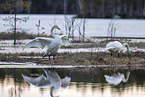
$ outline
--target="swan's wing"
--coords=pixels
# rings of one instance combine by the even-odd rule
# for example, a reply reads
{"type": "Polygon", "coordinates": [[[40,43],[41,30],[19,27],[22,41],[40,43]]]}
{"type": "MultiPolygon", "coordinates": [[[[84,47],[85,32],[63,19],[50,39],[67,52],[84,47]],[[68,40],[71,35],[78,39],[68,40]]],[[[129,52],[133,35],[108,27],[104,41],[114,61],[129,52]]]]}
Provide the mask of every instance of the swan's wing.
{"type": "Polygon", "coordinates": [[[24,48],[37,47],[42,49],[46,46],[49,46],[51,42],[53,39],[46,38],[36,37],[35,39],[31,41],[27,44],[24,46],[22,50],[26,49],[24,48]]]}
{"type": "Polygon", "coordinates": [[[103,76],[107,79],[105,80],[113,80],[115,78],[112,76],[105,75],[103,76]]]}
{"type": "Polygon", "coordinates": [[[33,85],[35,85],[39,83],[40,83],[40,80],[41,82],[44,78],[44,76],[42,75],[38,77],[29,77],[22,74],[22,77],[29,83],[33,85]]]}
{"type": "Polygon", "coordinates": [[[47,77],[47,79],[50,79],[48,80],[52,83],[50,84],[57,82],[61,80],[58,74],[56,74],[58,73],[52,70],[49,70],[43,69],[47,77]]]}
{"type": "Polygon", "coordinates": [[[120,42],[116,41],[112,42],[110,42],[105,46],[108,47],[122,47],[123,46],[120,42]]]}
{"type": "Polygon", "coordinates": [[[120,49],[116,47],[109,47],[105,48],[106,51],[115,52],[120,52],[121,49],[120,49]]]}
{"type": "Polygon", "coordinates": [[[62,35],[60,36],[62,41],[62,45],[68,46],[69,44],[70,46],[69,38],[68,40],[67,35],[62,35]]]}
{"type": "Polygon", "coordinates": [[[56,71],[46,69],[43,69],[45,73],[48,78],[50,77],[54,77],[59,75],[55,72],[56,71]]]}
{"type": "Polygon", "coordinates": [[[70,77],[66,77],[62,79],[61,80],[61,88],[64,89],[68,86],[71,80],[71,78],[70,77]]]}
{"type": "Polygon", "coordinates": [[[70,43],[68,39],[62,39],[62,45],[63,45],[67,46],[71,44],[70,43]]]}
{"type": "Polygon", "coordinates": [[[122,77],[120,76],[115,75],[115,77],[113,76],[104,75],[104,76],[106,80],[109,84],[117,85],[122,81],[122,77]]]}
{"type": "Polygon", "coordinates": [[[106,47],[105,50],[109,50],[108,51],[112,49],[116,49],[116,47],[111,46],[113,47],[106,47]]]}
{"type": "Polygon", "coordinates": [[[107,50],[111,52],[119,52],[123,49],[123,45],[119,42],[117,41],[113,41],[115,42],[109,42],[106,46],[105,50],[107,50]]]}
{"type": "Polygon", "coordinates": [[[29,77],[22,74],[22,76],[29,84],[34,85],[37,87],[43,87],[50,86],[50,81],[46,79],[46,77],[42,75],[38,77],[29,77]]]}

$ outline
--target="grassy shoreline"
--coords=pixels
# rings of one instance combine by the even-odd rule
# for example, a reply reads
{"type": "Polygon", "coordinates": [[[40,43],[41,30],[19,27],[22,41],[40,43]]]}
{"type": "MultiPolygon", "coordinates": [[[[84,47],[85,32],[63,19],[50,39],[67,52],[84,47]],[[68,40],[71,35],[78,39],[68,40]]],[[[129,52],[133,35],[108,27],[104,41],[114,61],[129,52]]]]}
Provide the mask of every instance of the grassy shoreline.
{"type": "Polygon", "coordinates": [[[52,57],[50,61],[48,58],[49,57],[43,58],[42,57],[43,54],[38,53],[32,54],[23,53],[19,54],[10,54],[12,53],[4,54],[0,53],[0,61],[5,62],[11,62],[9,61],[18,62],[33,62],[38,64],[53,65],[119,65],[119,64],[121,65],[126,64],[124,65],[131,64],[145,64],[145,52],[132,52],[129,57],[125,54],[122,53],[120,57],[117,56],[117,54],[115,54],[112,56],[107,52],[92,52],[94,53],[88,52],[82,52],[78,53],[58,53],[55,60],[54,61],[52,57]],[[22,56],[24,57],[21,57],[22,56]]]}

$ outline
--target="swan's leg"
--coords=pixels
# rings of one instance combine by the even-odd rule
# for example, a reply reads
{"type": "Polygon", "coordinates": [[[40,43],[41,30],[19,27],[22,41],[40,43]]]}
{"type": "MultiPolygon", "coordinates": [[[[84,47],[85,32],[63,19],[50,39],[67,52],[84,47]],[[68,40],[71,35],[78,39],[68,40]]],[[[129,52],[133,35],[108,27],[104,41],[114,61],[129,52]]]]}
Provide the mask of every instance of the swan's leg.
{"type": "Polygon", "coordinates": [[[43,59],[45,57],[43,54],[43,59]]]}
{"type": "Polygon", "coordinates": [[[50,59],[50,54],[49,56],[49,61],[50,59]]]}
{"type": "Polygon", "coordinates": [[[43,58],[47,56],[47,54],[46,52],[43,56],[43,58]]]}
{"type": "Polygon", "coordinates": [[[111,55],[112,57],[112,52],[111,55]]]}
{"type": "Polygon", "coordinates": [[[118,52],[118,58],[120,54],[118,52]]]}
{"type": "Polygon", "coordinates": [[[53,60],[55,60],[55,55],[53,55],[53,60]]]}

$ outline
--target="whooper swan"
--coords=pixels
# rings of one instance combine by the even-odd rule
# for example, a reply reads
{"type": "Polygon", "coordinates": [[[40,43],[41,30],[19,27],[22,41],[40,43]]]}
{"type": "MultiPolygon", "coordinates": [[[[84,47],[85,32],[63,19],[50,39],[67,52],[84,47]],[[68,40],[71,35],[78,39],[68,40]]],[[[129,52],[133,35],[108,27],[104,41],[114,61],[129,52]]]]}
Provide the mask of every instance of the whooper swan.
{"type": "Polygon", "coordinates": [[[118,53],[118,57],[119,57],[119,53],[122,52],[124,47],[127,47],[128,56],[130,52],[129,45],[126,43],[121,44],[119,41],[112,41],[114,42],[109,42],[106,46],[105,50],[112,52],[111,53],[111,57],[112,55],[112,53],[118,53]]]}
{"type": "Polygon", "coordinates": [[[121,83],[121,81],[126,82],[128,81],[130,74],[130,70],[128,73],[127,71],[126,80],[124,74],[123,73],[119,73],[118,71],[117,75],[115,72],[114,74],[110,76],[108,75],[104,75],[104,76],[106,80],[109,84],[117,85],[121,83]]]}
{"type": "Polygon", "coordinates": [[[50,60],[50,56],[53,56],[53,59],[55,59],[55,55],[60,48],[62,44],[68,45],[69,43],[70,42],[66,39],[65,39],[61,37],[66,37],[66,35],[58,35],[56,32],[54,35],[53,30],[55,29],[59,29],[60,31],[60,28],[56,25],[54,25],[51,30],[51,36],[55,38],[47,38],[37,37],[33,40],[31,41],[23,47],[23,51],[25,48],[33,47],[37,47],[43,49],[46,45],[48,47],[44,55],[43,54],[43,58],[47,56],[49,56],[49,60],[50,60]]]}
{"type": "Polygon", "coordinates": [[[54,71],[46,70],[44,68],[44,71],[46,75],[46,77],[42,74],[41,76],[37,77],[29,77],[22,74],[22,76],[28,83],[37,87],[39,87],[44,88],[48,86],[51,87],[50,92],[51,97],[55,97],[53,96],[53,92],[58,91],[60,89],[64,89],[69,85],[71,78],[66,76],[65,78],[61,79],[59,75],[54,71]]]}

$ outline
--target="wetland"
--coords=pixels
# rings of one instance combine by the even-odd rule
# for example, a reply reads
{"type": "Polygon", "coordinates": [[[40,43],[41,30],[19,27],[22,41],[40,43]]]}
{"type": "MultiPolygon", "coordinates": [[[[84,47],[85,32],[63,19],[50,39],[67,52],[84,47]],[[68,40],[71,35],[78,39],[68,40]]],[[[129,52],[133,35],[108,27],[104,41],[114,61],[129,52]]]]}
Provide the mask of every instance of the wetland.
{"type": "Polygon", "coordinates": [[[27,39],[25,40],[18,40],[18,44],[14,46],[13,46],[12,42],[14,41],[10,40],[1,40],[0,57],[0,61],[3,62],[31,62],[39,64],[52,65],[116,65],[121,64],[119,65],[133,64],[131,65],[138,64],[144,64],[145,62],[145,54],[144,39],[139,40],[139,39],[119,40],[120,41],[123,43],[126,42],[129,44],[130,48],[130,55],[128,56],[126,52],[126,49],[124,49],[124,52],[120,54],[119,58],[115,52],[112,57],[110,54],[111,53],[104,50],[106,45],[109,41],[112,41],[109,39],[95,39],[95,41],[93,42],[87,43],[70,43],[70,45],[66,46],[62,46],[61,48],[56,55],[56,59],[54,61],[52,57],[50,61],[46,56],[46,58],[42,58],[43,54],[46,49],[45,47],[43,50],[36,48],[29,48],[25,50],[22,50],[23,46],[29,41],[32,39],[27,39]]]}
{"type": "MultiPolygon", "coordinates": [[[[64,97],[96,97],[96,95],[100,97],[136,97],[144,97],[145,93],[144,91],[145,81],[145,76],[144,78],[145,70],[145,39],[143,38],[144,34],[144,28],[145,20],[121,19],[116,20],[117,23],[122,24],[117,31],[116,36],[139,37],[138,39],[124,38],[119,38],[119,37],[111,39],[112,38],[98,38],[98,36],[106,36],[107,26],[112,19],[87,19],[88,21],[86,32],[86,36],[90,36],[85,38],[86,40],[82,42],[76,38],[73,42],[70,38],[70,45],[66,46],[61,46],[56,55],[55,61],[52,57],[49,61],[48,57],[42,58],[47,48],[42,49],[34,48],[29,48],[22,50],[25,45],[37,36],[37,29],[35,25],[36,21],[40,19],[44,28],[44,32],[50,31],[50,27],[47,25],[54,25],[54,23],[58,24],[62,30],[61,32],[65,32],[64,21],[64,16],[50,15],[32,15],[29,22],[28,21],[26,26],[22,23],[18,23],[18,25],[21,29],[23,27],[29,29],[28,33],[17,33],[17,44],[13,46],[13,33],[8,33],[8,34],[4,32],[0,34],[0,97],[28,97],[32,96],[39,97],[51,97],[55,96],[64,97]],[[39,78],[43,76],[44,78],[48,75],[44,71],[44,69],[53,71],[57,73],[61,78],[68,76],[71,80],[68,86],[65,90],[58,90],[58,94],[54,92],[52,96],[50,92],[51,91],[50,87],[43,88],[33,85],[25,80],[22,75],[30,77],[39,78]],[[119,56],[114,52],[112,57],[109,52],[105,50],[106,44],[111,41],[115,41],[116,40],[122,43],[127,42],[130,47],[130,53],[128,56],[126,52],[128,50],[124,48],[124,52],[119,56]],[[114,82],[117,78],[123,78],[118,82],[114,83],[105,78],[106,74],[110,78],[114,77],[114,82]],[[31,27],[31,29],[28,28],[31,27]]],[[[4,22],[2,20],[1,27],[1,31],[6,31],[7,27],[3,27],[2,25],[4,22]]],[[[74,36],[79,36],[76,32],[74,36]]],[[[23,16],[22,14],[18,16],[23,16]]],[[[78,19],[79,21],[82,19],[78,19]]],[[[45,37],[45,35],[41,37],[45,37]]]]}

